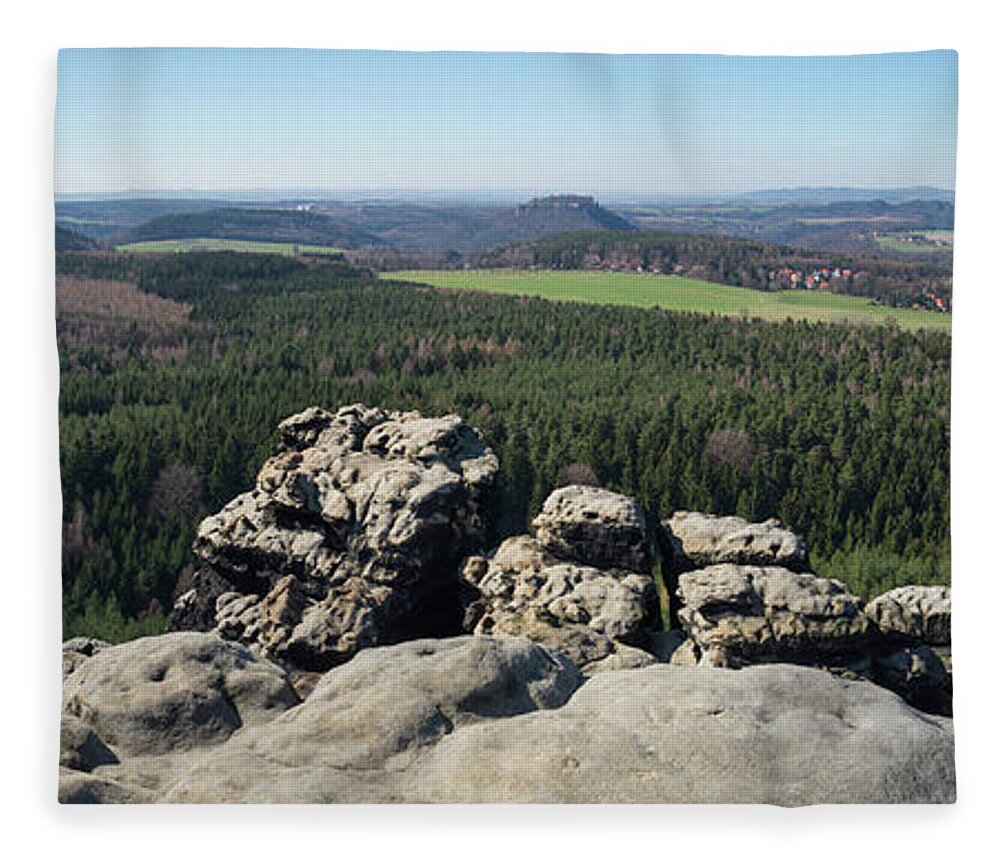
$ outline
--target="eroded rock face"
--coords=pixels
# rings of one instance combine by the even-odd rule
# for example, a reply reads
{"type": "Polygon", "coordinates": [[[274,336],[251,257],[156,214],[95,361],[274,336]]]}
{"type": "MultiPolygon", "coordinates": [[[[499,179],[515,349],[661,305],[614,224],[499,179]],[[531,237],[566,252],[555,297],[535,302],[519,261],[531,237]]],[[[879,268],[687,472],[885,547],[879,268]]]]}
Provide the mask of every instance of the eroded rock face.
{"type": "Polygon", "coordinates": [[[872,600],[865,608],[866,613],[875,625],[885,634],[902,638],[918,640],[930,645],[946,646],[951,644],[951,589],[945,586],[916,586],[912,585],[894,589],[872,600]]]}
{"type": "Polygon", "coordinates": [[[505,540],[488,564],[488,570],[478,584],[481,608],[474,630],[477,634],[525,636],[566,653],[580,666],[604,659],[616,652],[616,644],[641,641],[646,631],[652,629],[655,623],[656,595],[652,579],[647,575],[612,569],[603,570],[561,560],[546,552],[535,538],[519,536],[505,540]]]}
{"type": "Polygon", "coordinates": [[[802,572],[810,569],[805,542],[800,536],[782,527],[776,519],[760,523],[751,523],[737,516],[716,516],[703,513],[680,511],[662,524],[668,546],[672,553],[672,565],[679,570],[726,564],[776,566],[802,572]]]}
{"type": "Polygon", "coordinates": [[[106,749],[121,757],[174,751],[219,743],[244,726],[264,721],[299,702],[283,670],[262,660],[240,645],[206,633],[182,632],[144,638],[97,651],[63,680],[63,696],[65,764],[86,770],[91,769],[106,749]],[[74,766],[71,753],[80,761],[74,766]]]}
{"type": "MultiPolygon", "coordinates": [[[[332,413],[313,407],[280,424],[281,449],[259,471],[255,487],[200,524],[193,549],[213,575],[204,579],[214,601],[214,627],[226,637],[238,640],[285,664],[307,670],[323,670],[344,661],[361,648],[432,634],[441,635],[461,629],[457,568],[460,558],[481,546],[480,504],[499,467],[495,456],[457,415],[433,418],[354,405],[332,413]],[[220,592],[218,578],[229,585],[220,592]]],[[[181,598],[178,618],[197,618],[204,601],[196,591],[181,598]]]]}
{"type": "Polygon", "coordinates": [[[602,661],[604,668],[614,665],[636,664],[635,655],[627,656],[624,646],[642,644],[647,634],[659,627],[658,596],[649,572],[651,555],[642,510],[633,499],[593,487],[571,486],[556,490],[545,502],[541,513],[533,521],[534,536],[522,535],[507,539],[490,558],[476,557],[466,560],[462,574],[467,590],[465,629],[481,634],[521,635],[562,651],[582,667],[602,661]]]}
{"type": "Polygon", "coordinates": [[[678,596],[682,605],[678,614],[684,629],[702,652],[723,657],[722,663],[781,656],[792,661],[854,651],[870,643],[872,629],[861,600],[849,592],[842,583],[806,573],[796,573],[780,567],[762,567],[722,564],[683,574],[679,578],[678,596]]]}
{"type": "Polygon", "coordinates": [[[541,548],[562,559],[601,569],[613,568],[648,574],[651,570],[651,552],[642,509],[634,499],[592,486],[570,485],[556,490],[546,499],[540,512],[532,522],[533,533],[541,548]]]}

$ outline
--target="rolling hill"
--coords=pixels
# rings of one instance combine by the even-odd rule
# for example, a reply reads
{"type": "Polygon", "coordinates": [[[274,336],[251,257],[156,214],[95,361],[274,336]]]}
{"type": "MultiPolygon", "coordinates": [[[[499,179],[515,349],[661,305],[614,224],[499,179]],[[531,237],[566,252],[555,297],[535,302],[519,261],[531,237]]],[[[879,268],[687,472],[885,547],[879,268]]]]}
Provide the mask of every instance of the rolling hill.
{"type": "Polygon", "coordinates": [[[127,242],[133,243],[177,239],[219,239],[264,242],[292,243],[341,248],[352,248],[383,244],[378,237],[342,219],[314,211],[290,209],[256,209],[222,208],[199,212],[177,213],[161,215],[131,229],[127,235],[127,242]]]}

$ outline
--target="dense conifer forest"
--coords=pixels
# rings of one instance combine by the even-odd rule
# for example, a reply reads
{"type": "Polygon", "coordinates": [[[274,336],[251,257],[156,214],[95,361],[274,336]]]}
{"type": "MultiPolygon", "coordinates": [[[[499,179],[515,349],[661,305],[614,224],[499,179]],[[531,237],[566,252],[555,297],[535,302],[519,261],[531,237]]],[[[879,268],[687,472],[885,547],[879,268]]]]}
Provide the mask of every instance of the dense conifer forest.
{"type": "Polygon", "coordinates": [[[119,639],[159,629],[194,560],[189,548],[198,520],[249,487],[273,445],[278,421],[314,403],[331,409],[353,401],[434,414],[457,412],[480,430],[501,459],[490,539],[522,531],[547,494],[562,482],[594,482],[638,497],[653,517],[679,509],[734,512],[756,520],[776,516],[807,538],[815,567],[867,596],[903,582],[948,582],[950,337],[942,333],[792,322],[774,324],[608,306],[556,304],[537,299],[448,292],[376,279],[342,261],[228,253],[141,258],[112,254],[58,254],[58,322],[65,635],[87,634],[119,639]]]}

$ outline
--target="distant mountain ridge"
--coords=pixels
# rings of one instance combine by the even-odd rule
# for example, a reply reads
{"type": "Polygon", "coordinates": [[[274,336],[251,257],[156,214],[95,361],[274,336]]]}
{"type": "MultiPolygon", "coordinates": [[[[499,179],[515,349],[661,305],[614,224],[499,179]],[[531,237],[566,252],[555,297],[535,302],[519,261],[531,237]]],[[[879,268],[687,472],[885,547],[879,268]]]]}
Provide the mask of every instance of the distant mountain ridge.
{"type": "Polygon", "coordinates": [[[534,199],[515,208],[441,207],[393,204],[356,206],[348,204],[303,204],[295,208],[271,209],[249,208],[216,208],[198,211],[163,213],[128,229],[124,235],[127,242],[193,238],[233,239],[323,245],[352,249],[390,245],[403,251],[448,252],[467,253],[555,234],[583,230],[635,231],[634,224],[605,208],[590,196],[562,195],[534,199]]]}
{"type": "Polygon", "coordinates": [[[208,238],[253,241],[286,242],[344,248],[353,248],[383,244],[378,237],[346,221],[313,211],[292,209],[252,209],[224,208],[192,213],[177,213],[158,216],[133,228],[128,234],[128,240],[132,242],[193,238],[208,238]]]}

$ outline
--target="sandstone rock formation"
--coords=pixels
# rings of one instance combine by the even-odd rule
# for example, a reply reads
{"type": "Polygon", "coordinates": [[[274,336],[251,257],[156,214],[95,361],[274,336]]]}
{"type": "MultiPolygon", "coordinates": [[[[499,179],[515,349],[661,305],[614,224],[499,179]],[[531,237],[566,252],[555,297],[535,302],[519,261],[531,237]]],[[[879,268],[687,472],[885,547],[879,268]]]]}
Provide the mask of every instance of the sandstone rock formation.
{"type": "Polygon", "coordinates": [[[299,702],[283,670],[255,656],[247,648],[206,633],[182,632],[141,639],[102,649],[77,666],[63,682],[63,712],[74,719],[64,724],[64,757],[71,760],[74,755],[91,765],[103,755],[106,747],[119,756],[148,755],[222,742],[241,727],[261,722],[299,702]]]}
{"type": "Polygon", "coordinates": [[[570,485],[555,490],[545,501],[541,511],[532,522],[534,536],[542,548],[564,560],[602,569],[620,569],[649,574],[651,569],[651,550],[642,509],[634,499],[592,486],[570,485]]]}
{"type": "Polygon", "coordinates": [[[794,661],[853,651],[866,646],[870,640],[870,623],[861,600],[850,593],[842,583],[806,573],[795,573],[784,568],[720,564],[680,575],[678,594],[682,607],[679,611],[681,624],[703,653],[719,652],[727,664],[779,656],[794,661]]]}
{"type": "Polygon", "coordinates": [[[720,564],[729,564],[783,567],[795,571],[809,571],[809,563],[805,542],[801,537],[782,527],[776,519],[760,523],[751,523],[737,516],[717,516],[695,512],[679,511],[663,524],[672,557],[672,566],[677,570],[705,567],[720,564]]]}
{"type": "Polygon", "coordinates": [[[876,598],[866,606],[866,613],[884,634],[919,640],[929,645],[947,646],[951,644],[951,589],[944,586],[914,586],[910,585],[894,589],[876,598]]]}
{"type": "Polygon", "coordinates": [[[877,598],[866,606],[839,581],[822,578],[804,570],[808,564],[804,541],[773,523],[753,524],[734,517],[714,517],[687,512],[674,516],[661,527],[669,542],[666,576],[674,618],[690,639],[674,650],[669,660],[676,665],[700,665],[735,668],[760,662],[784,662],[814,665],[851,678],[863,678],[893,690],[915,706],[933,713],[951,715],[952,678],[942,658],[928,645],[950,641],[950,590],[907,586],[877,598]],[[783,566],[714,562],[718,559],[767,558],[793,565],[796,571],[783,566]],[[691,569],[708,560],[708,566],[691,569]]]}
{"type": "Polygon", "coordinates": [[[603,673],[585,682],[566,657],[524,639],[480,636],[418,641],[362,651],[347,664],[328,671],[304,703],[265,708],[283,671],[210,634],[177,634],[104,649],[64,681],[68,688],[85,671],[90,701],[102,703],[96,712],[107,713],[126,675],[146,695],[180,671],[187,697],[208,702],[248,671],[267,694],[233,697],[247,724],[203,735],[204,725],[188,708],[160,707],[154,747],[137,746],[134,720],[93,721],[100,727],[125,725],[115,736],[126,744],[106,743],[121,762],[89,761],[90,771],[61,768],[60,797],[63,802],[469,802],[834,803],[953,802],[955,792],[951,720],[921,715],[891,693],[868,683],[847,681],[815,669],[783,665],[751,667],[738,672],[664,665],[603,673]],[[194,654],[208,655],[208,665],[224,670],[191,671],[194,654]],[[147,680],[154,663],[168,667],[163,681],[147,680]]]}
{"type": "MultiPolygon", "coordinates": [[[[568,486],[551,493],[532,525],[535,536],[516,536],[505,541],[490,559],[479,557],[468,560],[462,573],[471,593],[465,621],[466,629],[481,634],[523,635],[568,654],[581,667],[603,661],[629,645],[642,644],[647,634],[659,626],[657,593],[650,572],[651,553],[643,514],[635,500],[595,487],[568,486]]],[[[641,658],[622,654],[615,663],[641,664],[641,658]]]]}
{"type": "Polygon", "coordinates": [[[894,590],[865,604],[844,585],[811,572],[804,540],[780,525],[680,511],[656,530],[673,626],[663,631],[645,515],[636,500],[592,486],[567,486],[549,495],[528,534],[513,537],[486,553],[480,511],[498,468],[496,457],[459,417],[430,418],[354,405],[332,413],[313,407],[281,423],[279,451],[261,467],[254,487],[202,522],[193,548],[203,563],[171,617],[177,632],[115,646],[93,639],[71,639],[63,648],[63,718],[60,742],[61,802],[747,802],[780,804],[954,801],[949,589],[911,586],[894,590]]]}
{"type": "Polygon", "coordinates": [[[355,405],[331,413],[312,407],[280,424],[281,449],[260,469],[254,489],[238,497],[200,525],[193,549],[207,566],[196,588],[182,597],[174,617],[175,627],[201,626],[210,606],[212,628],[290,666],[319,671],[346,660],[360,648],[432,634],[456,632],[460,626],[457,567],[460,558],[481,546],[480,504],[498,469],[496,457],[458,416],[431,418],[355,405]]]}

